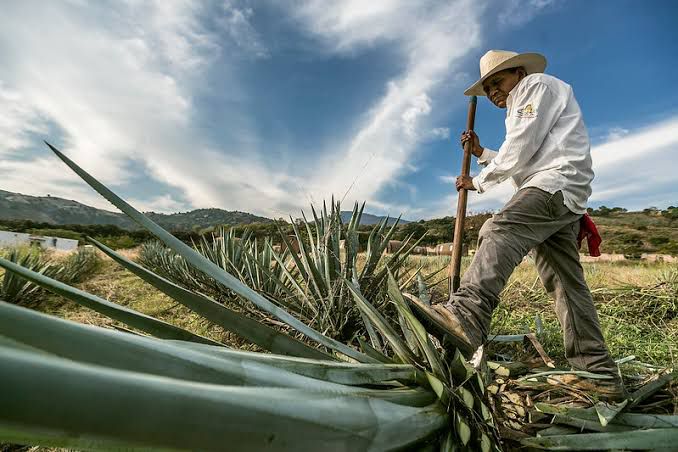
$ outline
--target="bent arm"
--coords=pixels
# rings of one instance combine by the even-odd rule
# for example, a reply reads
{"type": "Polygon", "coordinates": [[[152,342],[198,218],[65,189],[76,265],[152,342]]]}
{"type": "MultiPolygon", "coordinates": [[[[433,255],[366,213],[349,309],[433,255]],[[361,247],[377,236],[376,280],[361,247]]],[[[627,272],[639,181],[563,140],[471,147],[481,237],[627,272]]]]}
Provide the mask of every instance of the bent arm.
{"type": "Polygon", "coordinates": [[[497,151],[492,150],[486,147],[485,147],[482,152],[481,156],[479,156],[477,160],[479,164],[483,166],[487,166],[497,155],[497,151]]]}

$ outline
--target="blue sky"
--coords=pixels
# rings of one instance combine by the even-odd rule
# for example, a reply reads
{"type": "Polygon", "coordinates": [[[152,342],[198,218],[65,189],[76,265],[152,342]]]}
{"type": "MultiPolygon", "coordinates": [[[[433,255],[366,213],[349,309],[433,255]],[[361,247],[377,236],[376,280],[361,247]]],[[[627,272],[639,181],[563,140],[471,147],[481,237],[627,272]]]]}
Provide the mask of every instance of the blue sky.
{"type": "MultiPolygon", "coordinates": [[[[41,140],[46,138],[140,209],[174,213],[207,206],[246,211],[270,217],[286,217],[334,195],[349,209],[353,202],[367,200],[369,212],[415,219],[453,215],[457,196],[452,182],[460,167],[461,153],[457,140],[465,124],[467,101],[462,91],[478,77],[478,59],[489,49],[541,52],[550,61],[546,71],[572,85],[590,132],[596,178],[590,205],[622,206],[631,209],[678,205],[678,179],[673,164],[678,156],[678,92],[675,87],[678,6],[672,1],[398,1],[394,0],[300,1],[71,1],[5,3],[0,21],[0,189],[35,195],[52,194],[104,208],[111,208],[48,153],[41,140]]],[[[480,98],[475,126],[482,144],[497,150],[504,136],[503,112],[480,98]]],[[[513,189],[505,183],[488,193],[470,195],[469,208],[473,211],[497,210],[511,195],[513,189]]]]}

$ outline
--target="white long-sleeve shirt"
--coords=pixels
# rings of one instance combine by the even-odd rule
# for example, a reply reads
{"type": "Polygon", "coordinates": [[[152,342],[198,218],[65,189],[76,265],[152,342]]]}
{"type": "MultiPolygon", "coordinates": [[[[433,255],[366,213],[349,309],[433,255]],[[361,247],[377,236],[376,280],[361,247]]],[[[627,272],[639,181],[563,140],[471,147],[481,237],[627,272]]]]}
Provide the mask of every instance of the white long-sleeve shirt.
{"type": "Polygon", "coordinates": [[[473,180],[474,186],[480,194],[511,177],[516,188],[537,187],[552,194],[562,189],[565,204],[572,212],[582,214],[586,211],[587,201],[591,193],[591,183],[594,177],[591,160],[589,139],[580,108],[573,94],[571,86],[552,76],[540,72],[524,77],[507,96],[506,135],[505,140],[498,152],[486,148],[477,161],[485,167],[473,180]]]}

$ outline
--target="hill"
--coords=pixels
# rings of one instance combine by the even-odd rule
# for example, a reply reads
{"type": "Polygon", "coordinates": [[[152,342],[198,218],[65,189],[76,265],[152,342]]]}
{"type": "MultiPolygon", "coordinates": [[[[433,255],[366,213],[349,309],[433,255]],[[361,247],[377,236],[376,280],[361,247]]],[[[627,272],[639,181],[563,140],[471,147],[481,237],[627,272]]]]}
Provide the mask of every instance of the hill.
{"type": "MultiPolygon", "coordinates": [[[[678,255],[678,207],[669,207],[663,210],[649,208],[635,212],[629,212],[620,207],[608,208],[604,206],[597,209],[589,209],[589,213],[592,217],[603,239],[601,249],[603,253],[622,254],[632,257],[639,257],[642,253],[678,255]]],[[[414,222],[399,226],[394,238],[400,240],[412,233],[417,238],[426,233],[422,245],[431,245],[452,241],[455,220],[452,216],[424,221],[414,222]]],[[[479,230],[490,214],[480,214],[466,217],[464,243],[471,248],[475,248],[479,230]]],[[[585,244],[581,250],[586,251],[585,244]]]]}
{"type": "Polygon", "coordinates": [[[604,206],[597,209],[589,209],[590,214],[597,225],[603,239],[602,252],[624,254],[636,257],[643,253],[650,253],[678,255],[678,207],[671,206],[663,210],[648,208],[638,212],[628,212],[622,208],[608,208],[604,206]]]}
{"type": "MultiPolygon", "coordinates": [[[[0,190],[0,220],[29,220],[34,222],[61,225],[75,224],[84,225],[113,225],[126,230],[136,230],[138,226],[121,213],[112,212],[85,205],[76,201],[50,196],[38,197],[9,192],[0,190]]],[[[208,209],[198,209],[187,212],[169,214],[147,213],[150,218],[163,227],[170,230],[185,230],[200,229],[225,224],[229,225],[273,222],[270,219],[239,211],[229,211],[213,208],[208,209]]]]}
{"type": "MultiPolygon", "coordinates": [[[[383,216],[378,216],[363,212],[361,218],[360,225],[373,225],[378,223],[387,217],[383,216]]],[[[352,211],[342,211],[341,216],[342,222],[345,224],[349,222],[352,215],[352,211]]],[[[394,224],[397,218],[389,217],[386,225],[390,225],[394,224]]],[[[411,222],[407,220],[401,219],[398,224],[406,224],[411,222]]]]}
{"type": "MultiPolygon", "coordinates": [[[[116,237],[131,236],[134,240],[120,242],[118,248],[126,244],[137,244],[148,238],[123,214],[87,206],[76,201],[53,197],[35,197],[0,190],[0,227],[14,231],[75,238],[88,234],[97,237],[116,237]],[[116,231],[104,225],[112,225],[121,230],[116,231]],[[24,219],[36,224],[23,224],[24,219]],[[66,229],[78,233],[68,235],[66,229]]],[[[638,212],[629,212],[619,207],[609,208],[602,206],[597,209],[588,209],[603,237],[602,252],[638,257],[643,253],[650,253],[678,255],[678,206],[665,209],[648,208],[638,212]]],[[[278,228],[272,220],[247,213],[213,208],[173,214],[148,213],[149,217],[166,229],[184,233],[181,237],[190,241],[190,237],[209,232],[222,225],[236,226],[236,233],[241,234],[246,227],[257,237],[278,236],[278,228]]],[[[436,219],[415,221],[401,220],[392,239],[403,240],[409,236],[420,237],[425,234],[420,245],[431,246],[452,241],[454,226],[454,217],[445,217],[436,219]]],[[[467,217],[464,242],[470,248],[475,248],[479,229],[490,214],[480,214],[467,217]]],[[[366,239],[372,226],[386,217],[364,213],[360,224],[361,239],[366,239]]],[[[351,215],[351,211],[341,211],[342,221],[347,224],[351,215]]],[[[291,232],[291,226],[282,225],[284,231],[291,232]]],[[[393,224],[396,220],[390,217],[388,224],[393,224]]]]}

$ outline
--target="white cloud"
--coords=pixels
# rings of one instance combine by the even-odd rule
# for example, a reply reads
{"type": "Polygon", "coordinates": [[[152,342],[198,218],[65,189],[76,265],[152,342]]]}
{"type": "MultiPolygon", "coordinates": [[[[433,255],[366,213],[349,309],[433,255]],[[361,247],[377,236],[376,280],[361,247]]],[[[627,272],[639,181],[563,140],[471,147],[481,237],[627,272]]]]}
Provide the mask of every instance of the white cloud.
{"type": "Polygon", "coordinates": [[[258,33],[251,24],[250,20],[254,13],[252,8],[241,8],[232,1],[226,0],[223,5],[223,9],[225,14],[219,21],[221,25],[231,38],[233,42],[250,56],[256,58],[264,58],[271,55],[258,33]]]}
{"type": "MultiPolygon", "coordinates": [[[[432,112],[430,93],[442,83],[454,76],[459,69],[454,64],[480,42],[479,16],[484,6],[468,1],[444,2],[416,2],[387,0],[376,2],[367,2],[360,0],[330,3],[318,0],[305,3],[297,13],[297,17],[308,30],[323,41],[328,51],[339,53],[354,53],[378,44],[397,45],[406,62],[405,70],[400,76],[388,82],[386,94],[376,102],[356,127],[358,132],[346,138],[329,157],[319,164],[317,168],[330,168],[309,178],[306,188],[318,197],[327,197],[331,192],[341,197],[349,190],[348,200],[367,200],[374,207],[387,209],[397,207],[378,202],[378,194],[384,187],[393,186],[395,180],[412,164],[419,140],[428,138],[423,120],[432,112]]],[[[439,129],[435,134],[444,134],[444,129],[439,129]]]]}
{"type": "MultiPolygon", "coordinates": [[[[203,71],[215,57],[217,39],[203,28],[200,19],[205,12],[201,3],[182,1],[144,2],[132,0],[127,2],[69,3],[16,2],[4,5],[0,21],[0,55],[5,69],[2,74],[2,100],[11,100],[0,105],[0,134],[5,152],[28,145],[27,136],[33,132],[46,133],[46,123],[63,134],[63,150],[80,165],[113,188],[123,186],[139,175],[132,168],[145,168],[159,181],[181,189],[193,206],[252,207],[238,200],[238,192],[229,193],[233,181],[252,181],[240,177],[251,176],[250,166],[258,164],[256,157],[252,161],[230,160],[227,151],[216,153],[203,144],[192,124],[195,108],[192,97],[203,71]],[[235,178],[226,180],[224,174],[231,174],[235,178]],[[236,205],[227,204],[234,198],[236,205]]],[[[10,174],[3,180],[3,189],[38,195],[50,193],[100,206],[108,204],[81,184],[64,184],[73,180],[66,168],[39,143],[46,157],[22,162],[0,161],[0,168],[10,174]]],[[[228,73],[221,73],[224,86],[233,83],[228,73]]],[[[163,205],[168,200],[162,196],[156,199],[163,205]]]]}
{"type": "Polygon", "coordinates": [[[506,26],[518,26],[524,24],[533,18],[543,10],[554,7],[558,2],[558,0],[509,0],[500,3],[503,5],[503,9],[499,15],[499,24],[506,26]]]}
{"type": "Polygon", "coordinates": [[[678,201],[678,178],[672,164],[678,154],[678,116],[626,134],[622,137],[614,137],[608,141],[592,148],[593,167],[596,174],[593,186],[592,203],[622,206],[631,209],[640,209],[651,206],[664,206],[678,201]]]}
{"type": "Polygon", "coordinates": [[[429,97],[425,92],[416,96],[410,100],[409,104],[401,116],[403,130],[406,136],[410,138],[417,138],[417,124],[420,117],[428,115],[431,111],[431,101],[429,97]]]}
{"type": "Polygon", "coordinates": [[[438,127],[429,131],[427,135],[433,140],[434,139],[446,140],[450,139],[451,134],[450,133],[450,129],[445,127],[438,127]]]}
{"type": "MultiPolygon", "coordinates": [[[[134,157],[153,135],[162,135],[170,127],[174,129],[185,127],[191,104],[190,98],[179,88],[178,77],[174,77],[157,62],[159,53],[152,43],[166,42],[166,61],[183,61],[182,39],[172,38],[173,32],[180,33],[184,29],[176,24],[166,25],[164,6],[155,9],[157,16],[148,11],[143,11],[153,25],[141,30],[134,30],[132,16],[138,12],[133,6],[130,11],[123,8],[120,14],[130,14],[125,23],[114,30],[103,29],[93,18],[98,12],[92,8],[69,4],[50,3],[35,7],[28,2],[6,4],[0,23],[0,50],[6,70],[3,74],[5,84],[20,95],[24,103],[62,130],[69,154],[85,167],[97,170],[97,175],[107,182],[124,183],[130,175],[126,166],[127,158],[134,157]]],[[[180,3],[168,3],[175,10],[180,3]]],[[[184,11],[184,17],[190,17],[190,11],[184,11]]],[[[17,134],[25,133],[25,129],[18,129],[17,134]]],[[[186,59],[193,65],[195,60],[186,59]]]]}
{"type": "Polygon", "coordinates": [[[44,196],[48,194],[52,196],[75,200],[88,205],[107,210],[116,210],[111,204],[82,183],[79,177],[58,162],[56,157],[47,156],[30,160],[0,160],[0,178],[3,190],[12,191],[24,194],[44,196]]]}
{"type": "Polygon", "coordinates": [[[5,87],[0,79],[0,159],[25,147],[31,143],[30,134],[34,133],[39,134],[44,134],[47,130],[47,124],[38,111],[24,101],[20,93],[12,91],[5,87]]]}
{"type": "Polygon", "coordinates": [[[618,140],[622,138],[627,135],[630,131],[627,129],[620,127],[613,127],[609,129],[604,141],[608,142],[618,140]]]}

